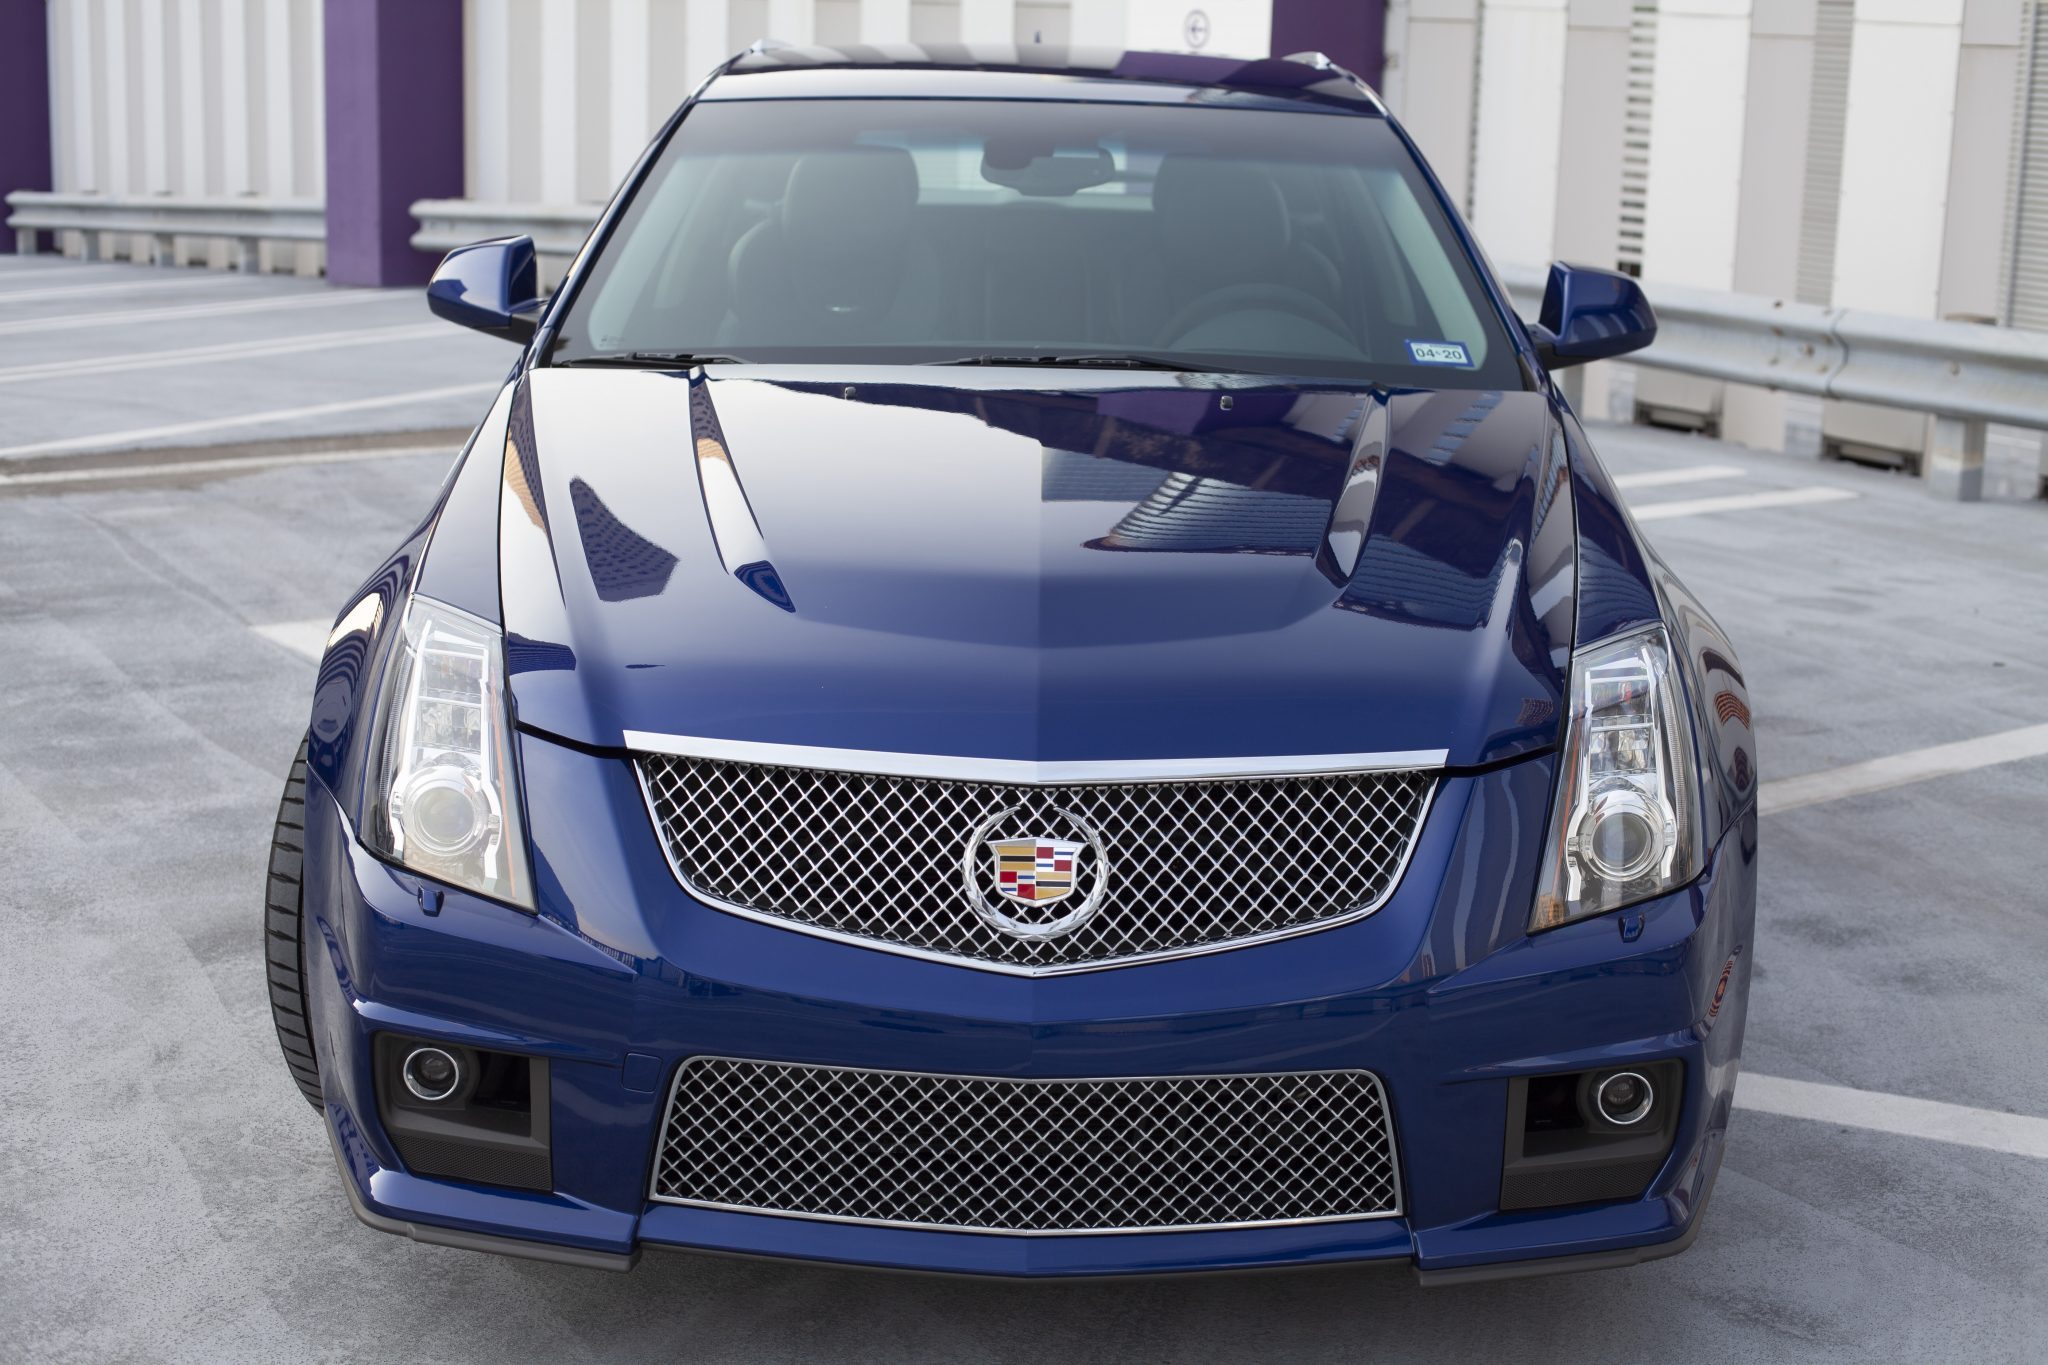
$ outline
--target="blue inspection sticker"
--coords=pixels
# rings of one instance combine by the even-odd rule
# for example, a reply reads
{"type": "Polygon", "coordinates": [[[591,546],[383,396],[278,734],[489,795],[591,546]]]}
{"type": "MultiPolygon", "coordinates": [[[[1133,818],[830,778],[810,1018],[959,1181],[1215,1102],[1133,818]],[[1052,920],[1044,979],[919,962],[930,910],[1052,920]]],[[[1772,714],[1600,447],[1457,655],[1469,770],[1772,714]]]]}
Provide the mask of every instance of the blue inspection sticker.
{"type": "Polygon", "coordinates": [[[1421,341],[1412,339],[1405,342],[1413,361],[1418,364],[1472,368],[1472,362],[1464,344],[1446,341],[1421,341]]]}

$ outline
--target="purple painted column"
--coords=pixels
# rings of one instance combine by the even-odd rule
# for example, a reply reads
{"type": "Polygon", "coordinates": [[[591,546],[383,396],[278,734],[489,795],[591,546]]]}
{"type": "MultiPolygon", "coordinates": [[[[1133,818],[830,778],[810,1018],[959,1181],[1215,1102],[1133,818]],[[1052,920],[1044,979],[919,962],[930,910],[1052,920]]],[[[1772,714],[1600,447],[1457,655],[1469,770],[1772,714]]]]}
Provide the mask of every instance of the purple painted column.
{"type": "Polygon", "coordinates": [[[1374,86],[1382,80],[1384,61],[1385,0],[1272,0],[1272,53],[1278,57],[1304,51],[1321,51],[1374,86]]]}
{"type": "MultiPolygon", "coordinates": [[[[51,98],[47,25],[47,0],[0,0],[0,77],[0,201],[13,190],[48,190],[52,188],[51,98]]],[[[17,246],[14,232],[0,232],[0,252],[13,252],[17,246]]]]}
{"type": "Polygon", "coordinates": [[[460,198],[464,191],[463,32],[461,0],[326,0],[324,27],[327,258],[329,279],[340,284],[405,285],[426,280],[435,262],[408,243],[416,225],[408,209],[419,198],[460,198]]]}

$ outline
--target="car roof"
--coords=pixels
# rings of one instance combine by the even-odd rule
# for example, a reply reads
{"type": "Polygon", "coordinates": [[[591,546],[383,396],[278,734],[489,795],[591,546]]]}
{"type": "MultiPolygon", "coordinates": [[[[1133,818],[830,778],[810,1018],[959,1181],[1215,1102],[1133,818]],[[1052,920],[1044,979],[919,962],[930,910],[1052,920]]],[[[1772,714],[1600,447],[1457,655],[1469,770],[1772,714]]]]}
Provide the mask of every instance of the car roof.
{"type": "Polygon", "coordinates": [[[1188,101],[1320,109],[1385,116],[1385,107],[1365,82],[1319,53],[1253,58],[1040,44],[897,44],[802,47],[762,41],[728,62],[699,96],[711,100],[787,98],[978,98],[1159,103],[1188,101]]]}

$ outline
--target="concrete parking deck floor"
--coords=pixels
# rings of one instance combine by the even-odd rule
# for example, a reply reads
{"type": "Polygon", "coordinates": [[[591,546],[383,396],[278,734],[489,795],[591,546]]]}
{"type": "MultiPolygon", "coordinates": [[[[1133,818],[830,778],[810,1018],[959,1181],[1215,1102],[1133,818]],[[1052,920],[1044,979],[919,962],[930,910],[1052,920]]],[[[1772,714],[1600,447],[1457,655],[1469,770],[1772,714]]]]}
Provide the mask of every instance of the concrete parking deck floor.
{"type": "Polygon", "coordinates": [[[298,278],[0,255],[0,462],[72,452],[400,431],[467,429],[515,354],[507,343],[441,323],[429,315],[420,289],[346,289],[298,278]]]}
{"type": "MultiPolygon", "coordinates": [[[[416,1245],[362,1228],[347,1210],[320,1126],[284,1075],[266,1017],[258,909],[267,837],[283,773],[304,723],[314,666],[295,646],[419,518],[448,463],[448,451],[117,483],[0,485],[0,1253],[0,1360],[800,1360],[2042,1361],[2048,1352],[2048,1160],[2031,1147],[2048,1119],[2048,758],[2026,735],[2048,721],[2048,504],[1939,504],[1909,480],[1655,432],[1601,427],[1593,435],[1656,543],[1732,632],[1753,686],[1765,777],[1778,780],[1990,735],[1966,770],[1873,792],[1838,774],[1805,792],[1823,798],[1765,816],[1755,984],[1745,1070],[1726,1162],[1702,1238],[1684,1257],[1611,1273],[1424,1292],[1406,1274],[1363,1270],[1087,1285],[982,1284],[652,1252],[626,1277],[416,1245]],[[1952,1142],[1890,1095],[1946,1103],[1952,1142]]],[[[0,428],[49,440],[189,418],[200,406],[65,410],[30,385],[0,388],[0,428]]],[[[459,354],[422,338],[418,364],[345,390],[347,397],[496,378],[511,348],[459,354]]],[[[219,367],[220,398],[249,402],[240,361],[219,367]]],[[[141,349],[117,327],[69,356],[141,349]]],[[[432,411],[433,425],[467,425],[481,397],[432,411]]]]}

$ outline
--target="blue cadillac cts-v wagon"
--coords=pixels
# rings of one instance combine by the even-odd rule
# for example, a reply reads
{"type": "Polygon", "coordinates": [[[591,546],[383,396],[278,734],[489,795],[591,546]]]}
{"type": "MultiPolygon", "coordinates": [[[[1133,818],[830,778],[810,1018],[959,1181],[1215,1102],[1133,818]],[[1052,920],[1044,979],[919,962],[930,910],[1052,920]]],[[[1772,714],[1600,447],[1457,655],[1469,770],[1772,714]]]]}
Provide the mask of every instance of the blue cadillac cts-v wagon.
{"type": "Polygon", "coordinates": [[[524,237],[451,254],[428,291],[435,312],[521,343],[521,356],[423,522],[338,615],[277,825],[265,916],[274,1015],[291,1074],[326,1122],[348,1196],[364,1222],[428,1242],[623,1269],[648,1245],[938,1271],[1050,1277],[1385,1261],[1437,1280],[1630,1264],[1690,1243],[1722,1157],[1752,959],[1757,774],[1743,674],[1717,625],[1641,539],[1551,376],[1649,343],[1653,314],[1626,277],[1555,266],[1539,320],[1523,323],[1409,139],[1365,86],[1319,57],[1253,61],[1031,48],[1002,64],[980,49],[757,49],[723,66],[667,124],[549,298],[524,237]]]}

